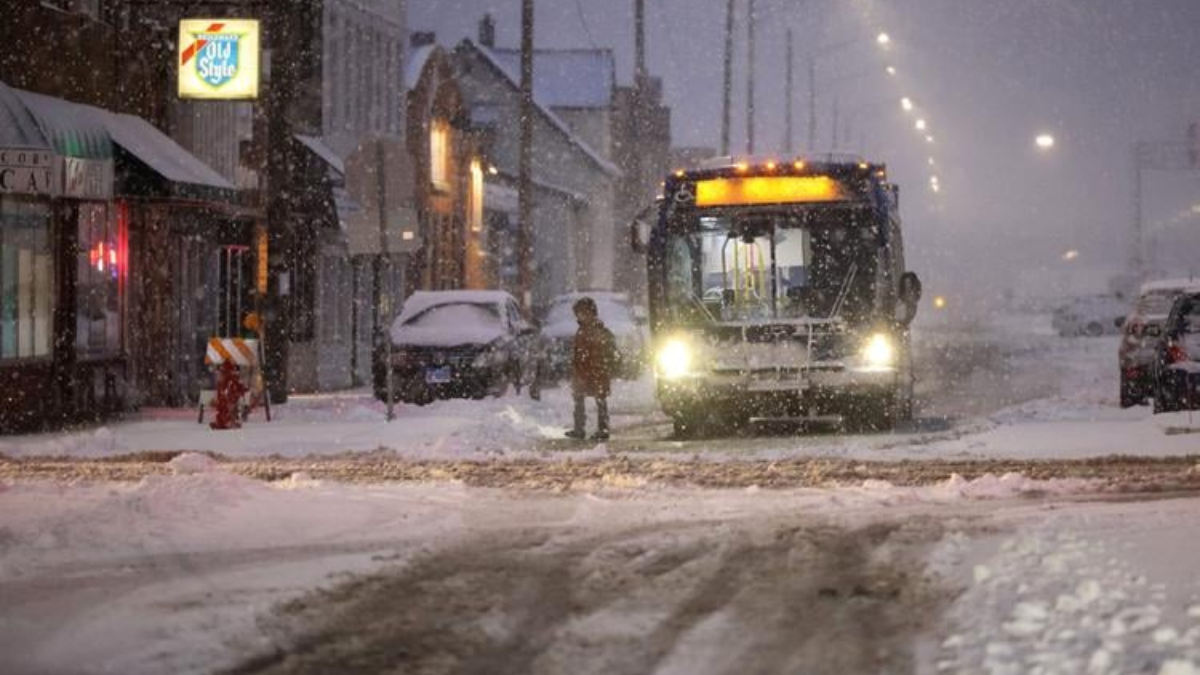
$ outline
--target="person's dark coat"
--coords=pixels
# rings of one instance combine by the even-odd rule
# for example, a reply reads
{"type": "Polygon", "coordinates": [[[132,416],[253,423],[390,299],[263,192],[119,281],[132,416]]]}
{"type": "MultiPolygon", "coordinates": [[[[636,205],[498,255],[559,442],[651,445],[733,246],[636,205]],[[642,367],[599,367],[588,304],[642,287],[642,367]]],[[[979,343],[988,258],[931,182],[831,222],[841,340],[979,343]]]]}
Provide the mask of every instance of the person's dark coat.
{"type": "Polygon", "coordinates": [[[599,319],[581,320],[573,343],[573,376],[572,383],[575,394],[590,397],[607,397],[611,389],[611,381],[616,369],[617,356],[615,338],[599,319]]]}

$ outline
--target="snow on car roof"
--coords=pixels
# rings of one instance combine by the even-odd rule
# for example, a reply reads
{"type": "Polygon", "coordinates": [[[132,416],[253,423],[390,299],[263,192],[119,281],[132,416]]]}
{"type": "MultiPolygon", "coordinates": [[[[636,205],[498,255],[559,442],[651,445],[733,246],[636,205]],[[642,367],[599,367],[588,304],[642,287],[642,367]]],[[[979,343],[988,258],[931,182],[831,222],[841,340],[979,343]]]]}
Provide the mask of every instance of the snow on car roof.
{"type": "Polygon", "coordinates": [[[1200,290],[1200,278],[1181,278],[1157,280],[1144,283],[1141,287],[1141,292],[1146,293],[1158,291],[1187,291],[1200,290]]]}
{"type": "Polygon", "coordinates": [[[452,291],[417,291],[405,301],[402,311],[397,320],[400,324],[406,322],[415,316],[429,309],[440,305],[461,303],[487,305],[496,305],[515,300],[508,292],[496,290],[456,290],[452,291]]]}

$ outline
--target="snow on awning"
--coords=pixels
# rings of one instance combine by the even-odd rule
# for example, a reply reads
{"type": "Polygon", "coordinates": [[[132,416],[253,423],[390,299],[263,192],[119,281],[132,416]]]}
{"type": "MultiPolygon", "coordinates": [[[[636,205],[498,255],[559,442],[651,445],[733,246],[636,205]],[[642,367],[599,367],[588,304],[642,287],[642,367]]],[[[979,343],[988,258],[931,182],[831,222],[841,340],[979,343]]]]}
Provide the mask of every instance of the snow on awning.
{"type": "Polygon", "coordinates": [[[345,169],[344,162],[339,155],[317,137],[300,134],[294,134],[295,138],[339,174],[339,177],[345,177],[345,169]]]}
{"type": "Polygon", "coordinates": [[[112,141],[102,119],[103,110],[95,107],[21,90],[14,90],[27,108],[56,153],[65,157],[89,160],[111,160],[113,156],[112,141]]]}
{"type": "MultiPolygon", "coordinates": [[[[167,182],[170,196],[186,198],[213,197],[231,201],[236,199],[237,187],[201,161],[144,119],[136,116],[102,111],[103,122],[114,143],[167,182]]],[[[132,190],[136,195],[142,191],[132,190]]]]}
{"type": "Polygon", "coordinates": [[[50,143],[38,126],[36,121],[27,107],[18,96],[15,91],[0,81],[0,148],[48,151],[52,150],[50,143]]]}

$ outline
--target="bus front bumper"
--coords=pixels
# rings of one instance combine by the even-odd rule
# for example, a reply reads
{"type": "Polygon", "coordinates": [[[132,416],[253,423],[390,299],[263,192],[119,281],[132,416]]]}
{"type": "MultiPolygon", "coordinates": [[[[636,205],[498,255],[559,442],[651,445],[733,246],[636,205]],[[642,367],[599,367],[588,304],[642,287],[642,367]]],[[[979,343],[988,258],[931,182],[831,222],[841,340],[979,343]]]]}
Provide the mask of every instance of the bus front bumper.
{"type": "Polygon", "coordinates": [[[822,413],[827,409],[836,409],[848,399],[891,395],[899,389],[901,379],[897,370],[859,370],[837,369],[833,370],[813,370],[802,373],[709,374],[667,380],[660,377],[657,382],[658,399],[664,412],[671,416],[708,410],[715,412],[723,410],[743,412],[753,416],[774,416],[822,413]]]}

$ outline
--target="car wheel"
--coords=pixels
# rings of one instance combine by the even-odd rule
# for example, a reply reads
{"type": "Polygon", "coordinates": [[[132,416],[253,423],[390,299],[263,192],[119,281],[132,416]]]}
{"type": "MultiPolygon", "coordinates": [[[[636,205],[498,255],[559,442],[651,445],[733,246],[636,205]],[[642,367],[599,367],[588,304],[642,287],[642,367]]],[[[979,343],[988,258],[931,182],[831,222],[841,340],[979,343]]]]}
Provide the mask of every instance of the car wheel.
{"type": "Polygon", "coordinates": [[[1089,337],[1098,337],[1103,335],[1104,331],[1103,325],[1098,322],[1090,322],[1085,326],[1084,333],[1089,337]]]}
{"type": "Polygon", "coordinates": [[[1123,372],[1120,377],[1120,407],[1123,409],[1145,404],[1145,398],[1141,393],[1138,383],[1130,381],[1123,372]]]}

